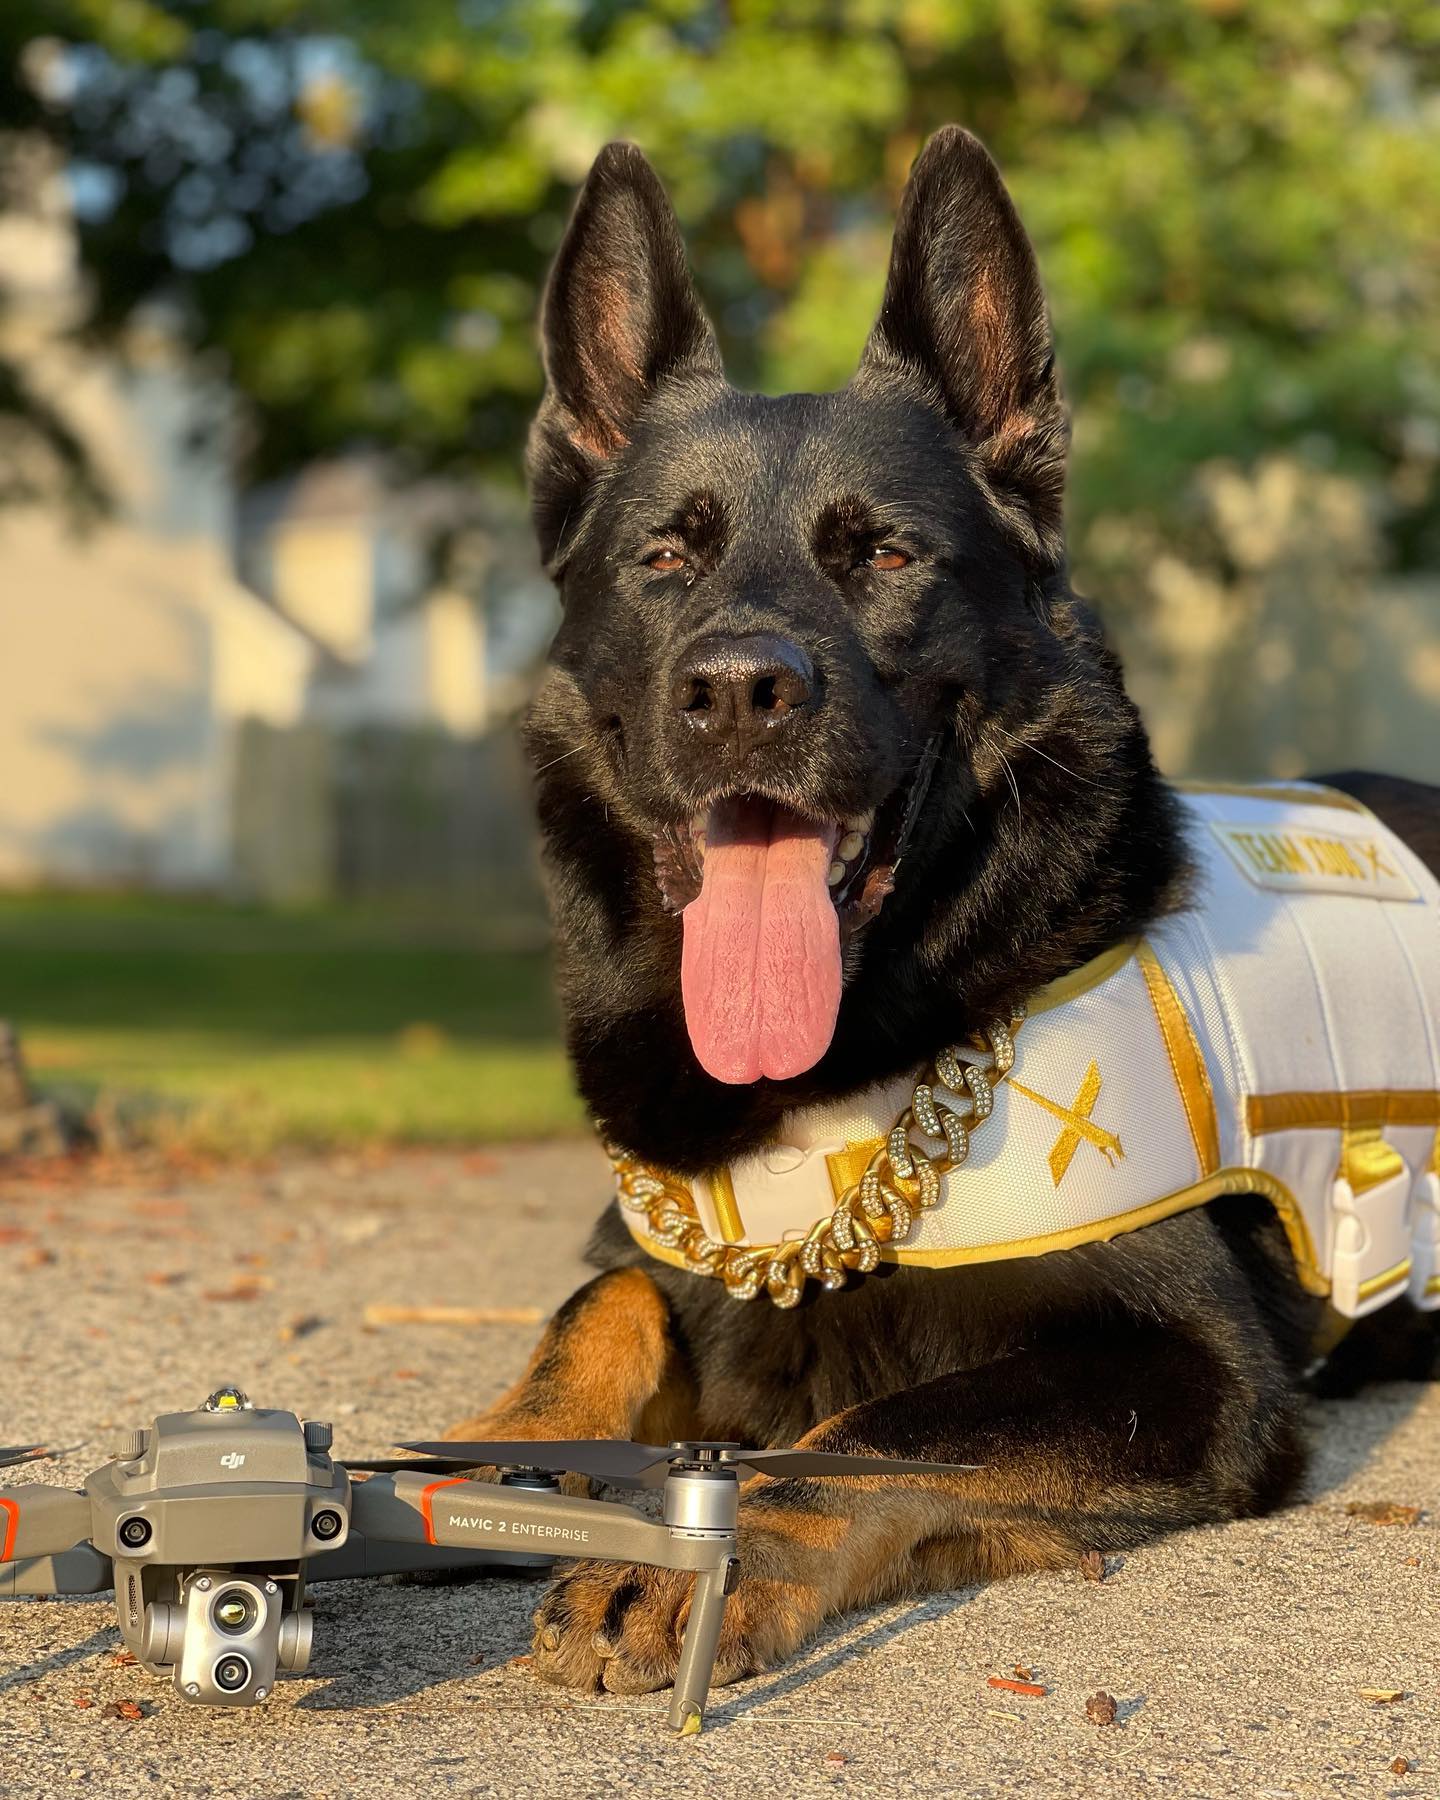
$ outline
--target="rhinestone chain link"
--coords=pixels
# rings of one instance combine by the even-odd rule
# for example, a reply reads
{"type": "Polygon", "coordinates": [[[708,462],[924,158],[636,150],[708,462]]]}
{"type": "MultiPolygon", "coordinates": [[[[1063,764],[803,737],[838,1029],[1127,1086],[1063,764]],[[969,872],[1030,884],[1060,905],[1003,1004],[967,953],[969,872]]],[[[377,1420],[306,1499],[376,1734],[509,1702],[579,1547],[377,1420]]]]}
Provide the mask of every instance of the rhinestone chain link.
{"type": "Polygon", "coordinates": [[[878,1264],[882,1244],[901,1244],[913,1228],[915,1216],[939,1201],[943,1177],[965,1162],[973,1135],[993,1112],[995,1086],[1009,1074],[1015,1062],[1014,1035],[1025,1015],[1021,1008],[1008,1024],[998,1020],[979,1034],[984,1060],[977,1063],[952,1046],[939,1053],[857,1183],[848,1189],[831,1215],[819,1219],[804,1238],[760,1247],[719,1244],[705,1233],[689,1188],[612,1145],[605,1146],[615,1169],[618,1199],[625,1208],[644,1215],[648,1235],[662,1247],[679,1253],[690,1271],[723,1280],[729,1297],[746,1302],[764,1291],[776,1306],[787,1309],[799,1303],[806,1281],[814,1278],[826,1292],[844,1287],[849,1272],[870,1273],[878,1264]]]}

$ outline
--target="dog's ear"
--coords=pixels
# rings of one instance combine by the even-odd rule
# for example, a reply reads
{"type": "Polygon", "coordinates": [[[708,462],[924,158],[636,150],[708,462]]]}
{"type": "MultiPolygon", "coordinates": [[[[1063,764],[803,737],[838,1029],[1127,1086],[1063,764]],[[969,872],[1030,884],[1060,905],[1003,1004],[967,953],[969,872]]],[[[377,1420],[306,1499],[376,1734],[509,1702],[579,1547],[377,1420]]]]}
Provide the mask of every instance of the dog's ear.
{"type": "Polygon", "coordinates": [[[984,473],[1001,506],[1032,552],[1051,562],[1063,555],[1061,525],[1067,433],[1044,294],[1033,250],[993,159],[975,135],[949,125],[931,137],[912,169],[899,209],[884,300],[862,360],[862,368],[903,366],[920,373],[938,393],[954,422],[980,453],[984,473]]]}
{"type": "Polygon", "coordinates": [[[713,332],[695,294],[676,217],[659,179],[641,152],[629,143],[612,143],[600,152],[582,190],[550,274],[543,305],[541,330],[546,389],[531,432],[527,457],[536,525],[545,562],[552,567],[562,555],[567,519],[573,522],[595,474],[628,442],[635,419],[664,379],[686,373],[720,373],[721,363],[713,332]]]}

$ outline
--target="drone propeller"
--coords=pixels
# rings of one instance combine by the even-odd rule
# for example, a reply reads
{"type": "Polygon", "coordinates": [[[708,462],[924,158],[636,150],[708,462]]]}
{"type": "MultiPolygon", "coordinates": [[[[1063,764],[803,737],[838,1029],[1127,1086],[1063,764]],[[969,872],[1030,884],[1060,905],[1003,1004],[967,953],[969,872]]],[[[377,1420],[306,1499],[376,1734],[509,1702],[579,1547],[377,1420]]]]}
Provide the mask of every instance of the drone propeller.
{"type": "Polygon", "coordinates": [[[674,1464],[743,1468],[758,1473],[814,1477],[959,1473],[973,1471],[984,1465],[938,1463],[787,1448],[751,1449],[735,1444],[715,1442],[681,1442],[662,1447],[619,1440],[563,1440],[557,1441],[419,1442],[403,1446],[426,1458],[426,1464],[409,1463],[397,1466],[441,1470],[480,1465],[527,1467],[579,1474],[617,1486],[655,1488],[662,1486],[674,1464]]]}
{"type": "Polygon", "coordinates": [[[79,1444],[59,1448],[41,1444],[0,1447],[0,1469],[39,1460],[58,1459],[83,1446],[79,1444]]]}
{"type": "Polygon", "coordinates": [[[350,1472],[367,1473],[389,1473],[400,1472],[423,1473],[452,1473],[456,1465],[454,1458],[419,1457],[407,1456],[403,1457],[381,1457],[366,1459],[336,1459],[336,1466],[350,1472]]]}

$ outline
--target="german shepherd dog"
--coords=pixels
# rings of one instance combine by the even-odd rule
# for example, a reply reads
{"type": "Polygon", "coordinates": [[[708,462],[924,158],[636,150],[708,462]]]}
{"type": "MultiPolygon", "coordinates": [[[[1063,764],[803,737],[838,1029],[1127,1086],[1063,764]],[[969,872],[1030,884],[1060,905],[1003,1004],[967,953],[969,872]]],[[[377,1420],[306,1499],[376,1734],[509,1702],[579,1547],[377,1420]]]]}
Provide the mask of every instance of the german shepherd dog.
{"type": "MultiPolygon", "coordinates": [[[[766,1143],[784,1113],[895,1079],[1186,901],[1187,859],[1176,810],[1094,613],[1069,587],[1062,519],[1067,430],[1037,262],[994,163],[975,136],[947,127],[919,155],[900,206],[883,306],[852,382],[839,393],[765,398],[728,387],[664,189],[635,147],[610,145],[589,175],[549,279],[542,330],[547,385],[527,457],[538,536],[565,610],[528,728],[550,878],[569,1049],[587,1105],[609,1141],[679,1175],[713,1169],[766,1143]],[[827,887],[839,846],[853,834],[882,879],[827,887]],[[765,924],[753,896],[745,855],[765,861],[765,924]]],[[[599,1273],[558,1310],[518,1385],[452,1437],[701,1437],[983,1464],[979,1475],[894,1484],[755,1478],[741,1492],[742,1579],[727,1614],[716,1679],[734,1679],[785,1659],[830,1616],[891,1597],[1071,1563],[1185,1526],[1275,1507],[1293,1493],[1304,1464],[1299,1398],[1322,1303],[1303,1292],[1269,1201],[1243,1195],[1188,1211],[1101,1245],[944,1270],[889,1266],[784,1311],[645,1256],[611,1205],[588,1250],[599,1273]]],[[[671,1682],[691,1584],[674,1573],[578,1562],[552,1586],[537,1612],[536,1672],[567,1686],[639,1693],[671,1682]]],[[[1436,1344],[1429,1319],[1396,1305],[1350,1334],[1331,1381],[1366,1370],[1429,1377],[1436,1344]]],[[[1418,850],[1440,867],[1440,791],[1363,776],[1340,777],[1418,850]]]]}

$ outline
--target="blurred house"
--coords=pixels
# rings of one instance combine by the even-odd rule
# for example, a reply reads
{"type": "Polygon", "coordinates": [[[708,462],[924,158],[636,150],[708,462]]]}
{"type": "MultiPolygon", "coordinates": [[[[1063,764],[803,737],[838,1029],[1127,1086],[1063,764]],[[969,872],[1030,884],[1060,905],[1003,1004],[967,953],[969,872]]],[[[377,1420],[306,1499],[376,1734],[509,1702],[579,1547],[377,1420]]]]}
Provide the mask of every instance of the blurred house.
{"type": "MultiPolygon", "coordinates": [[[[361,778],[380,782],[397,761],[412,777],[398,804],[416,809],[417,742],[432,751],[417,779],[465,785],[464,754],[441,769],[435,750],[454,743],[478,756],[508,813],[524,811],[523,778],[510,744],[478,750],[492,726],[512,716],[550,619],[537,582],[512,573],[489,614],[498,657],[487,643],[487,618],[467,594],[430,588],[425,542],[444,494],[391,495],[372,461],[340,461],[242,497],[232,481],[226,393],[183,363],[162,319],[131,331],[122,356],[97,354],[66,336],[80,312],[77,266],[62,182],[42,184],[34,213],[0,215],[0,348],[85,445],[112,500],[112,516],[83,530],[56,504],[0,508],[0,883],[222,888],[297,899],[334,892],[363,866],[380,881],[390,858],[382,843],[368,859],[347,853],[342,814],[358,818],[364,795],[343,796],[357,735],[368,743],[361,778]]],[[[454,858],[410,844],[410,867],[443,883],[454,858]]],[[[490,833],[527,860],[518,816],[513,829],[490,833]]],[[[428,796],[432,821],[461,802],[443,792],[428,796]]]]}

